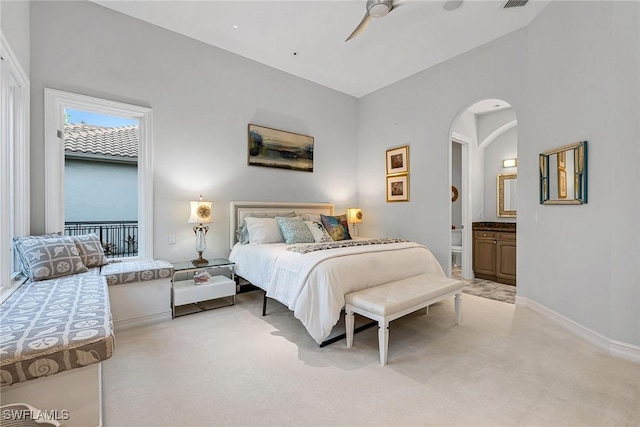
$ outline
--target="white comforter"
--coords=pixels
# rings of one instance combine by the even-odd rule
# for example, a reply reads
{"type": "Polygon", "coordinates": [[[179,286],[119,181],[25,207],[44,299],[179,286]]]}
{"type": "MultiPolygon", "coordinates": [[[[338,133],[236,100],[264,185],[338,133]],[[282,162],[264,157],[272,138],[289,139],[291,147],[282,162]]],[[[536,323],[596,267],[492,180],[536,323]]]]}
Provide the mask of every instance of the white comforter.
{"type": "Polygon", "coordinates": [[[412,242],[398,243],[351,247],[317,251],[304,254],[287,251],[287,244],[249,245],[235,244],[230,255],[230,260],[236,263],[236,273],[266,291],[268,297],[275,299],[286,305],[303,324],[318,344],[325,340],[339,319],[341,311],[345,303],[344,296],[348,293],[424,273],[444,275],[443,269],[430,251],[424,246],[412,242]]]}

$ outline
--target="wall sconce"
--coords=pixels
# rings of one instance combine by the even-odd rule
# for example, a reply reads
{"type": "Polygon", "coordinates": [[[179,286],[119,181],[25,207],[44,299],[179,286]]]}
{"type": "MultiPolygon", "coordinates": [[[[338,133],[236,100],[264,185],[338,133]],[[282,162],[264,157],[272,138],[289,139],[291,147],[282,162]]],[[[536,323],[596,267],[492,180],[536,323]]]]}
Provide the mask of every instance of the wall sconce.
{"type": "Polygon", "coordinates": [[[354,236],[357,236],[357,233],[356,224],[362,222],[362,212],[361,208],[348,208],[347,211],[348,222],[353,224],[354,236]]]}
{"type": "Polygon", "coordinates": [[[191,209],[191,214],[188,223],[197,225],[192,228],[195,234],[195,248],[199,255],[197,260],[192,260],[193,265],[204,265],[208,264],[208,261],[202,257],[202,253],[206,250],[206,234],[208,231],[208,226],[202,224],[210,223],[212,222],[211,211],[212,202],[202,201],[202,195],[200,195],[200,201],[190,201],[191,209]]]}
{"type": "Polygon", "coordinates": [[[515,158],[511,158],[513,159],[504,159],[502,163],[503,163],[503,168],[506,168],[517,167],[517,159],[515,158]]]}

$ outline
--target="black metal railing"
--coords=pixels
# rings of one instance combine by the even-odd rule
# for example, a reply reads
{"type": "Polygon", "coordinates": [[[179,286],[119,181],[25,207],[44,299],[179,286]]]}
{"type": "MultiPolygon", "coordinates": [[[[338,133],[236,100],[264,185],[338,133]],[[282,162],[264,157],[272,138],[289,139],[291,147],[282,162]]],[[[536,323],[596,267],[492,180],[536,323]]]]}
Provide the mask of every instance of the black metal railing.
{"type": "Polygon", "coordinates": [[[138,225],[137,221],[78,221],[76,222],[65,222],[64,234],[68,236],[87,234],[96,234],[102,243],[106,258],[132,257],[138,255],[138,225]]]}

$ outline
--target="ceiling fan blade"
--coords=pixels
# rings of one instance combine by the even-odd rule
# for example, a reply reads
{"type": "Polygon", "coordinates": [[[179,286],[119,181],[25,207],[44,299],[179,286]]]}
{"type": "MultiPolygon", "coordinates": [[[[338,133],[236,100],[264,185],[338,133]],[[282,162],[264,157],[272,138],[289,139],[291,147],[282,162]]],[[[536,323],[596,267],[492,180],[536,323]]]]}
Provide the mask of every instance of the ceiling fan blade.
{"type": "Polygon", "coordinates": [[[344,41],[346,42],[350,40],[360,34],[367,26],[371,18],[367,12],[360,23],[347,39],[344,41]]]}
{"type": "Polygon", "coordinates": [[[393,10],[411,1],[412,0],[394,0],[392,3],[392,9],[390,10],[393,10]]]}

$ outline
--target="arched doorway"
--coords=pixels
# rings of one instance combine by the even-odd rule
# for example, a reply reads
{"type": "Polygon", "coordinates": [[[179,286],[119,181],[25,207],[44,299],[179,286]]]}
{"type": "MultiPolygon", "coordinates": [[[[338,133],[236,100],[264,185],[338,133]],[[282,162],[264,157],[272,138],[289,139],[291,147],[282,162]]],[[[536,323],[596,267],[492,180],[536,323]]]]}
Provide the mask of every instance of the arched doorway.
{"type": "MultiPolygon", "coordinates": [[[[450,184],[457,192],[457,198],[452,197],[451,206],[451,276],[467,279],[473,279],[472,223],[477,222],[516,222],[516,217],[500,216],[498,206],[498,175],[517,174],[517,166],[512,166],[503,160],[517,159],[517,121],[514,109],[508,102],[498,99],[486,99],[474,103],[461,110],[451,123],[449,143],[450,150],[450,184]]],[[[513,202],[517,201],[515,192],[512,198],[513,202]]]]}

